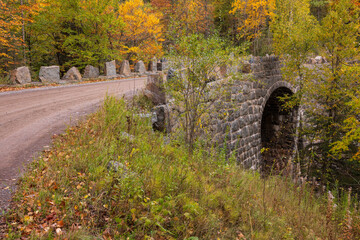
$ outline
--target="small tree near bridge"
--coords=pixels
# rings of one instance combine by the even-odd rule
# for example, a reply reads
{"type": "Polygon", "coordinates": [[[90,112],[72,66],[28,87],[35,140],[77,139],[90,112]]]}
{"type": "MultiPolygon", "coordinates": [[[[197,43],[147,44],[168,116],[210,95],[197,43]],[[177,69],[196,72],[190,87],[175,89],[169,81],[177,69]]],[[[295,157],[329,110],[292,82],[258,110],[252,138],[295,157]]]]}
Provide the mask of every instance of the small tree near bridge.
{"type": "Polygon", "coordinates": [[[226,89],[220,84],[209,84],[217,78],[226,77],[229,75],[225,67],[232,61],[229,57],[230,51],[225,42],[216,36],[205,38],[203,35],[195,34],[194,35],[186,36],[180,39],[172,50],[169,56],[169,60],[171,68],[176,69],[170,77],[167,83],[167,89],[173,100],[175,105],[179,107],[179,136],[183,137],[188,147],[189,153],[192,153],[196,141],[205,124],[204,119],[205,115],[211,111],[213,103],[218,99],[225,95],[226,89]]]}

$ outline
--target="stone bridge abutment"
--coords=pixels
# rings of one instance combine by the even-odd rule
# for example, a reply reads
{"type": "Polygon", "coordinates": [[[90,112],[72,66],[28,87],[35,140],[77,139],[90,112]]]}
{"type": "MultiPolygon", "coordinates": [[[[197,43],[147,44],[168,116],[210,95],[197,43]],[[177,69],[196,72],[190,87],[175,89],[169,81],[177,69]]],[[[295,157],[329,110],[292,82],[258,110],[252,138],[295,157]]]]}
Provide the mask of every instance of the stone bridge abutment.
{"type": "Polygon", "coordinates": [[[248,168],[265,168],[279,169],[283,168],[293,153],[296,122],[297,109],[283,109],[280,97],[288,96],[296,93],[296,88],[289,83],[283,80],[281,73],[281,67],[279,59],[274,56],[268,56],[266,57],[256,57],[252,60],[251,67],[251,72],[244,78],[250,80],[239,80],[235,79],[231,84],[230,90],[231,94],[231,99],[223,100],[217,104],[215,112],[211,114],[211,128],[214,134],[214,139],[220,147],[226,148],[228,154],[234,154],[238,161],[248,168]]]}

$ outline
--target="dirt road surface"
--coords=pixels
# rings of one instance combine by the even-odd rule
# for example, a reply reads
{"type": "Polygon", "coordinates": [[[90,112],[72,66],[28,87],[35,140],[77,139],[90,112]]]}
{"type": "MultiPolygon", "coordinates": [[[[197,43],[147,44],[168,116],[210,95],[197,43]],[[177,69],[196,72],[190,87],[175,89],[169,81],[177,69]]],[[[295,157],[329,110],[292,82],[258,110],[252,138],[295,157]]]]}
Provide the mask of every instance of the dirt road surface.
{"type": "Polygon", "coordinates": [[[0,216],[8,208],[11,196],[16,187],[16,182],[21,175],[27,163],[31,162],[38,152],[51,144],[51,135],[58,134],[65,130],[66,126],[74,124],[80,119],[90,113],[95,111],[101,104],[107,94],[113,96],[121,96],[126,92],[143,87],[146,81],[145,77],[143,78],[118,80],[86,84],[72,85],[68,85],[57,87],[30,89],[20,91],[0,93],[0,216]]]}

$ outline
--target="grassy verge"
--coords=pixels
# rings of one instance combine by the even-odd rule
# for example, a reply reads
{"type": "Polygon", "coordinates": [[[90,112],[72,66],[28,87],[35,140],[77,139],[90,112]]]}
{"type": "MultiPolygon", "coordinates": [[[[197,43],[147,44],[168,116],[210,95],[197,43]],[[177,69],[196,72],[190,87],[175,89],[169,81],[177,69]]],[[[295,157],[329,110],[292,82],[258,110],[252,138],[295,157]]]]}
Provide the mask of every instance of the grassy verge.
{"type": "Polygon", "coordinates": [[[309,187],[293,185],[291,181],[277,177],[261,179],[258,173],[243,170],[232,160],[225,160],[221,151],[217,149],[205,149],[198,145],[193,156],[188,156],[182,143],[176,142],[166,143],[163,136],[152,132],[148,120],[136,114],[137,110],[127,110],[125,102],[109,98],[102,109],[77,127],[69,128],[65,134],[55,138],[53,148],[32,164],[31,168],[21,181],[13,202],[12,210],[6,216],[9,239],[96,239],[344,239],[360,239],[360,221],[357,208],[350,204],[346,196],[337,202],[326,196],[316,195],[309,187]]]}

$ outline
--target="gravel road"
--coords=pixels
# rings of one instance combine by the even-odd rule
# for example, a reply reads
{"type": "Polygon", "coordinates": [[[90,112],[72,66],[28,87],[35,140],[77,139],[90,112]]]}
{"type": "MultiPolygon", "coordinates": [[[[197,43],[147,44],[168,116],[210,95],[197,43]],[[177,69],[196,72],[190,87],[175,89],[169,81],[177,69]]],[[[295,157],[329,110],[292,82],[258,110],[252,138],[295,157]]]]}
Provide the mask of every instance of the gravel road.
{"type": "Polygon", "coordinates": [[[9,205],[11,194],[16,189],[16,182],[21,175],[26,165],[33,160],[37,152],[42,151],[44,147],[51,145],[51,136],[62,132],[69,125],[75,124],[78,120],[97,109],[103,101],[106,95],[122,96],[125,92],[144,87],[146,80],[145,76],[142,78],[117,80],[111,81],[55,87],[32,89],[10,92],[0,93],[0,216],[9,205]]]}

